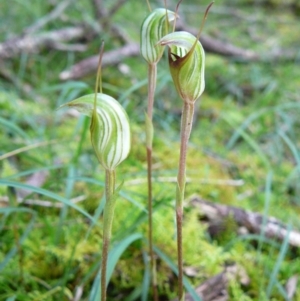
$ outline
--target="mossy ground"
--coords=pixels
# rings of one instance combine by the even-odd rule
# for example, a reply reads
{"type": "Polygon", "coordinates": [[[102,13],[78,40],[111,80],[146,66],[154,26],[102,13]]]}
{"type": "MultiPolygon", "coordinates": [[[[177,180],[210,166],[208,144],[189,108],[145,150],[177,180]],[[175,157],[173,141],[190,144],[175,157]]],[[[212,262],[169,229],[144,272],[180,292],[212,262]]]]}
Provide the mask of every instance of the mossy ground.
{"type": "MultiPolygon", "coordinates": [[[[206,224],[200,221],[200,213],[188,203],[189,197],[196,193],[205,199],[254,211],[265,212],[280,219],[294,228],[300,229],[299,134],[300,130],[299,61],[245,62],[236,61],[207,53],[206,70],[206,90],[197,107],[187,162],[187,175],[191,182],[187,183],[184,226],[184,259],[186,267],[191,267],[197,272],[190,279],[195,286],[220,272],[226,264],[234,262],[243,267],[251,280],[247,287],[234,280],[229,287],[230,300],[288,300],[283,288],[289,278],[300,273],[299,249],[286,247],[283,243],[265,240],[260,246],[258,237],[237,237],[235,222],[228,220],[223,234],[215,239],[208,236],[206,224]],[[244,180],[242,186],[216,185],[212,180],[244,180]],[[209,180],[213,183],[202,183],[209,180]]],[[[91,215],[98,214],[103,205],[104,171],[97,163],[90,145],[88,130],[89,120],[84,117],[74,118],[55,108],[79,95],[93,91],[94,75],[76,82],[59,83],[58,74],[80,59],[96,53],[99,47],[99,41],[94,41],[85,54],[61,53],[53,51],[21,56],[2,65],[10,70],[21,85],[28,85],[32,88],[27,93],[7,81],[0,82],[0,119],[1,156],[25,146],[32,146],[36,143],[48,141],[47,145],[32,148],[1,160],[1,179],[24,183],[28,176],[42,170],[48,171],[43,189],[69,199],[83,194],[85,200],[78,205],[91,215]]],[[[96,225],[72,208],[14,205],[12,196],[10,205],[1,201],[0,242],[0,301],[15,296],[18,301],[47,300],[72,300],[78,286],[83,288],[82,300],[87,300],[100,258],[102,231],[101,218],[96,225]],[[14,212],[9,211],[11,207],[16,207],[14,212]]],[[[131,72],[122,75],[117,67],[109,67],[103,70],[103,85],[106,92],[121,100],[131,119],[133,141],[131,155],[117,170],[118,183],[123,183],[116,210],[113,230],[112,247],[132,233],[142,233],[144,239],[137,240],[126,249],[118,262],[109,286],[110,300],[135,300],[133,292],[140,298],[147,259],[146,168],[144,121],[146,94],[146,65],[140,57],[123,60],[131,72]]],[[[155,126],[154,153],[154,239],[156,247],[176,263],[175,223],[174,218],[175,181],[179,148],[178,140],[181,104],[172,85],[165,60],[160,65],[154,122],[155,126]]],[[[299,25],[297,11],[287,4],[281,5],[274,1],[224,1],[214,5],[204,30],[217,38],[227,40],[238,46],[267,54],[277,47],[299,47],[299,25]]],[[[18,33],[52,9],[40,1],[32,1],[31,6],[15,0],[13,7],[3,2],[0,19],[5,30],[0,31],[2,41],[14,33],[18,33]]],[[[136,1],[129,1],[114,18],[115,23],[127,29],[132,39],[137,41],[139,37],[138,27],[147,12],[146,4],[136,1]],[[132,9],[137,13],[132,17],[132,9]]],[[[158,258],[158,278],[161,300],[170,300],[176,296],[176,278],[165,260],[158,258]]],[[[93,12],[90,1],[77,1],[66,14],[78,20],[91,21],[93,12]]],[[[183,1],[182,11],[190,25],[198,26],[206,3],[202,3],[198,12],[194,8],[200,4],[195,1],[183,1]]],[[[49,195],[33,193],[26,198],[54,202],[49,195]]],[[[107,50],[119,46],[118,42],[105,36],[107,50]]],[[[45,30],[60,28],[65,25],[61,20],[49,24],[45,30]]],[[[7,195],[7,185],[1,182],[0,195],[7,195]]],[[[293,300],[300,300],[300,292],[298,288],[293,300]]]]}

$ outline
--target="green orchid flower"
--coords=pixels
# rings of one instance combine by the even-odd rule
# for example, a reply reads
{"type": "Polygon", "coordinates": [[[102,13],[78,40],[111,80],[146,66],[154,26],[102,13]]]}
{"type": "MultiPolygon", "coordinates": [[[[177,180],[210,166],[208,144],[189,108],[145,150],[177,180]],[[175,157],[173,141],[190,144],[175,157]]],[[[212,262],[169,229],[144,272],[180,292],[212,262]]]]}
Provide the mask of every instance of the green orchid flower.
{"type": "Polygon", "coordinates": [[[181,31],[171,33],[163,37],[158,43],[160,45],[169,47],[168,55],[170,71],[171,75],[177,91],[181,98],[186,102],[195,102],[200,97],[204,90],[205,86],[204,70],[205,68],[205,55],[203,47],[197,38],[188,32],[181,31]]]}
{"type": "Polygon", "coordinates": [[[127,114],[119,102],[110,96],[102,93],[97,93],[96,97],[97,101],[96,110],[94,105],[95,99],[95,94],[85,95],[66,104],[64,106],[74,107],[80,112],[91,117],[92,117],[90,129],[92,144],[99,162],[107,170],[114,170],[128,155],[130,151],[130,128],[129,119],[127,114]]]}
{"type": "Polygon", "coordinates": [[[175,20],[176,16],[175,12],[161,8],[159,8],[154,10],[146,17],[142,25],[140,35],[140,51],[143,57],[147,62],[151,64],[156,63],[160,60],[164,50],[163,46],[157,44],[160,39],[168,33],[168,26],[171,21],[175,20]]]}

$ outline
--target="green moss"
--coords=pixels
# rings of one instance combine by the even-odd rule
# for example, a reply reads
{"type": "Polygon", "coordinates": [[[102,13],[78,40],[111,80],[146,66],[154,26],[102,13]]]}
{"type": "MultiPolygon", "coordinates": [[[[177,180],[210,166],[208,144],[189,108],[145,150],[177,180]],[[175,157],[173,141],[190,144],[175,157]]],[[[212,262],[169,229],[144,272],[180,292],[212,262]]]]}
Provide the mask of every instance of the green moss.
{"type": "MultiPolygon", "coordinates": [[[[217,237],[209,237],[205,223],[199,219],[201,213],[189,205],[188,198],[194,194],[211,201],[260,212],[269,204],[268,215],[274,216],[299,228],[299,198],[300,194],[298,168],[299,143],[297,139],[300,130],[298,97],[299,69],[294,61],[256,62],[243,63],[208,53],[206,57],[206,90],[197,106],[187,161],[187,178],[184,226],[184,267],[190,267],[197,273],[189,279],[195,286],[222,271],[226,265],[234,262],[244,267],[251,281],[246,287],[238,281],[230,281],[229,292],[231,300],[267,300],[266,291],[270,277],[277,263],[281,245],[277,242],[263,244],[259,250],[257,238],[237,236],[237,226],[230,216],[221,226],[225,230],[217,237]],[[267,176],[271,169],[273,174],[269,190],[266,194],[267,176]],[[232,180],[242,182],[239,186],[230,184],[232,180]]],[[[79,53],[48,51],[2,62],[15,75],[20,87],[2,79],[0,86],[0,116],[10,123],[10,127],[4,123],[0,123],[1,155],[38,142],[57,140],[53,143],[25,151],[1,161],[1,178],[13,176],[14,181],[26,182],[28,176],[41,169],[50,168],[42,188],[70,198],[84,196],[85,200],[77,205],[93,215],[102,207],[104,173],[93,154],[88,131],[82,132],[84,119],[70,116],[63,111],[54,111],[58,105],[87,90],[92,91],[95,79],[92,75],[83,79],[86,84],[75,82],[58,84],[58,74],[79,60],[95,54],[100,42],[95,38],[86,53],[79,53]],[[99,185],[90,183],[82,178],[99,181],[99,185]],[[19,173],[29,172],[25,177],[19,173]]],[[[21,250],[14,253],[0,272],[0,299],[5,300],[16,293],[18,301],[44,300],[49,301],[73,299],[76,287],[84,287],[82,300],[87,300],[100,258],[102,239],[102,219],[95,225],[73,209],[62,211],[54,207],[30,206],[37,214],[37,219],[28,230],[31,214],[18,214],[6,217],[7,203],[1,203],[0,230],[0,261],[2,265],[10,251],[18,246],[14,226],[19,236],[25,237],[21,244],[21,250]]],[[[132,244],[122,255],[111,280],[112,298],[124,298],[142,284],[147,254],[147,214],[146,153],[144,145],[144,116],[147,88],[145,83],[147,67],[142,58],[127,58],[123,63],[128,65],[130,72],[124,75],[118,68],[105,68],[103,88],[122,101],[132,120],[132,151],[127,161],[117,169],[118,185],[123,182],[122,195],[118,199],[113,228],[112,246],[132,233],[143,233],[144,239],[132,244]]],[[[176,264],[176,234],[174,218],[175,193],[179,151],[179,136],[181,101],[174,92],[164,57],[159,67],[158,91],[155,106],[154,123],[155,127],[153,176],[154,214],[154,244],[176,264]]],[[[210,14],[205,26],[205,33],[249,50],[255,50],[267,57],[274,47],[297,49],[299,22],[294,12],[290,13],[286,5],[278,5],[277,0],[257,3],[250,1],[224,1],[216,13],[210,14]],[[238,16],[231,14],[233,5],[238,16]]],[[[14,5],[4,2],[0,11],[1,36],[3,41],[10,35],[17,34],[53,9],[52,4],[46,5],[34,0],[30,8],[15,0],[14,5]]],[[[145,3],[128,1],[113,19],[114,24],[122,24],[132,40],[139,41],[139,30],[136,25],[142,21],[147,11],[145,3]]],[[[82,22],[90,22],[94,13],[91,3],[85,0],[76,2],[66,10],[62,20],[49,23],[44,30],[61,28],[69,18],[82,22]]],[[[167,301],[176,296],[177,278],[166,263],[158,257],[158,284],[160,293],[167,301]]],[[[299,273],[299,251],[289,248],[276,276],[282,287],[291,276],[299,273]]],[[[199,25],[199,2],[192,1],[180,7],[190,25],[199,25]]],[[[105,33],[103,37],[109,50],[120,46],[120,42],[105,33]]],[[[275,287],[269,300],[284,300],[275,287]]],[[[32,194],[29,199],[43,201],[52,200],[42,195],[32,194]]],[[[7,186],[0,185],[0,195],[6,196],[7,186]]],[[[296,291],[295,300],[300,300],[300,294],[296,291]]],[[[29,207],[23,203],[19,207],[29,207]]]]}

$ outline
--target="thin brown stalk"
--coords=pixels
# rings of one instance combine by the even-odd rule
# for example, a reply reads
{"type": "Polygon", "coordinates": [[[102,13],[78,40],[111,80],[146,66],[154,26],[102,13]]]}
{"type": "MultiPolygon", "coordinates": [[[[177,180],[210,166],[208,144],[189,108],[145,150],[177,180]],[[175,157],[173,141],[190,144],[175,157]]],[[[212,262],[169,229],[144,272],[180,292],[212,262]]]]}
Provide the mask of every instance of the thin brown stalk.
{"type": "Polygon", "coordinates": [[[177,178],[176,201],[176,211],[177,233],[177,242],[178,264],[178,295],[179,301],[181,301],[184,299],[183,280],[183,257],[182,234],[183,211],[184,191],[185,193],[186,176],[186,160],[188,144],[189,139],[192,127],[193,116],[194,112],[194,104],[189,102],[184,102],[184,103],[181,121],[181,131],[180,154],[178,172],[177,178]]]}
{"type": "Polygon", "coordinates": [[[157,283],[156,268],[156,263],[153,248],[153,207],[152,184],[152,150],[153,130],[152,121],[153,111],[154,95],[156,87],[157,67],[156,63],[148,64],[148,102],[146,126],[146,134],[147,164],[147,171],[148,193],[148,235],[149,245],[150,263],[152,283],[153,297],[153,301],[158,301],[157,283]]]}

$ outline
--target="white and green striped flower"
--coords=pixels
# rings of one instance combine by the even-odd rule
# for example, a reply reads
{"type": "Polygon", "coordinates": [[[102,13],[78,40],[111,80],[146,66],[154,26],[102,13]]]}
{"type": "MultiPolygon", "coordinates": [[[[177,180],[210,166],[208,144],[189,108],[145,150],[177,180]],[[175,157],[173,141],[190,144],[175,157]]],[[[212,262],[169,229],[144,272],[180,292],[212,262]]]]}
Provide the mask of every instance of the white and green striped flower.
{"type": "Polygon", "coordinates": [[[169,50],[168,52],[170,71],[171,75],[178,93],[184,101],[193,102],[197,100],[203,92],[205,87],[204,68],[205,70],[205,55],[203,47],[197,38],[188,32],[180,31],[182,32],[173,32],[163,37],[159,42],[160,45],[165,46],[169,46],[169,50]]]}
{"type": "Polygon", "coordinates": [[[164,9],[160,8],[154,10],[147,16],[143,23],[141,28],[140,39],[140,51],[145,60],[149,63],[157,63],[160,59],[163,53],[164,47],[160,45],[157,45],[158,41],[164,36],[168,33],[168,27],[169,23],[175,19],[175,13],[169,10],[164,9]]]}
{"type": "Polygon", "coordinates": [[[91,117],[92,117],[90,129],[91,135],[91,139],[94,150],[99,161],[106,170],[113,170],[128,156],[130,149],[130,128],[128,115],[119,102],[110,96],[102,93],[97,93],[96,112],[94,109],[95,94],[85,95],[64,105],[76,108],[80,112],[91,117]]]}

